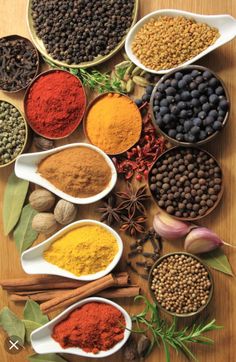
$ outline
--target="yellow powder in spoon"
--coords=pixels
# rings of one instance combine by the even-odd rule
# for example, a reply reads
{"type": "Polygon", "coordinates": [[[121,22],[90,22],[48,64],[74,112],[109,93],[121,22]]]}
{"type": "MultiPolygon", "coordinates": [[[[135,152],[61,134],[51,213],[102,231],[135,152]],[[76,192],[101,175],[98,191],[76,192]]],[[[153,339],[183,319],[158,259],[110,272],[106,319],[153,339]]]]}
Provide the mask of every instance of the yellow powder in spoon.
{"type": "Polygon", "coordinates": [[[81,276],[96,273],[106,269],[108,265],[112,262],[118,251],[118,245],[115,237],[107,230],[103,227],[96,225],[86,224],[88,225],[83,225],[66,233],[51,244],[49,248],[44,252],[43,256],[46,261],[70,272],[77,276],[81,276]]]}

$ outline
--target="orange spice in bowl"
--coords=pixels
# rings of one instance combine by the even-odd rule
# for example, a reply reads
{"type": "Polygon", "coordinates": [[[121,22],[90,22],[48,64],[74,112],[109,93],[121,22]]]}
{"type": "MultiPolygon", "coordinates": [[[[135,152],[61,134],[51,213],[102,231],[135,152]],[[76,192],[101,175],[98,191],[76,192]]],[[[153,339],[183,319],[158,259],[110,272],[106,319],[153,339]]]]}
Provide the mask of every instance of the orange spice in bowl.
{"type": "Polygon", "coordinates": [[[85,123],[84,127],[87,137],[92,144],[100,148],[109,155],[113,155],[123,153],[135,144],[139,140],[142,126],[142,120],[140,112],[135,103],[128,97],[124,95],[116,93],[107,93],[98,97],[91,103],[89,108],[85,117],[85,123]]]}

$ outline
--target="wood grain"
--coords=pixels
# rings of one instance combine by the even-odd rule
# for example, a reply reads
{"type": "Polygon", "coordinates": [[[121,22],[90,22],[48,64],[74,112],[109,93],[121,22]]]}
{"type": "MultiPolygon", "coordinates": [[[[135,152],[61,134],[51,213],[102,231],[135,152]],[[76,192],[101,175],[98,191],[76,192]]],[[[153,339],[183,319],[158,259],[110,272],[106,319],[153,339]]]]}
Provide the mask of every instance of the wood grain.
{"type": "MultiPolygon", "coordinates": [[[[236,212],[236,125],[235,121],[236,115],[236,42],[232,41],[204,58],[198,63],[210,67],[221,76],[229,90],[232,104],[232,110],[229,122],[221,137],[212,144],[206,147],[219,161],[224,171],[226,187],[222,202],[214,213],[207,217],[202,223],[213,229],[227,242],[235,244],[236,226],[235,218],[236,212]]],[[[218,273],[214,272],[215,289],[214,300],[209,310],[210,316],[216,318],[218,323],[224,325],[224,330],[210,334],[216,342],[214,347],[198,347],[193,349],[201,362],[232,362],[236,360],[235,354],[236,336],[235,328],[236,318],[236,292],[235,279],[218,273]]],[[[223,14],[228,13],[236,17],[236,0],[230,0],[191,0],[140,0],[140,16],[157,9],[166,8],[175,8],[205,14],[223,14]]],[[[29,37],[26,22],[26,0],[0,0],[0,36],[12,34],[18,34],[29,37]]],[[[12,239],[3,236],[2,227],[2,218],[0,218],[1,246],[0,269],[0,278],[14,278],[23,276],[24,274],[21,268],[19,255],[12,239]]],[[[33,352],[28,349],[14,356],[8,354],[4,349],[4,335],[1,331],[0,354],[0,362],[22,362],[27,361],[27,356],[33,352]]],[[[1,307],[7,305],[21,317],[23,305],[11,303],[5,291],[1,296],[1,307]]],[[[2,208],[2,198],[6,180],[13,168],[13,166],[0,170],[0,205],[2,208]]],[[[0,98],[12,101],[23,111],[23,92],[12,96],[8,96],[0,91],[0,98]]],[[[88,207],[80,207],[79,218],[88,217],[99,218],[95,211],[96,205],[92,205],[88,207]]],[[[163,351],[155,350],[146,361],[151,362],[159,361],[164,362],[164,356],[163,351]]],[[[164,246],[164,252],[181,249],[183,244],[166,242],[164,246]]],[[[235,272],[236,254],[235,249],[225,249],[235,272]]],[[[121,301],[122,305],[131,313],[136,311],[140,308],[133,305],[132,301],[121,301]]],[[[147,294],[147,283],[132,275],[132,282],[141,286],[147,294]]],[[[111,362],[124,361],[122,351],[114,356],[103,360],[111,362]]],[[[70,142],[83,139],[81,128],[66,141],[70,142]]],[[[66,359],[71,362],[88,362],[88,359],[75,357],[67,355],[66,359]]],[[[173,352],[170,359],[174,362],[186,360],[181,355],[177,356],[173,352]]],[[[153,204],[149,216],[150,225],[156,209],[153,204]]],[[[126,254],[128,250],[129,238],[123,237],[126,254]]],[[[107,62],[105,68],[109,67],[112,62],[107,62]]],[[[125,255],[122,262],[124,267],[125,255]]]]}

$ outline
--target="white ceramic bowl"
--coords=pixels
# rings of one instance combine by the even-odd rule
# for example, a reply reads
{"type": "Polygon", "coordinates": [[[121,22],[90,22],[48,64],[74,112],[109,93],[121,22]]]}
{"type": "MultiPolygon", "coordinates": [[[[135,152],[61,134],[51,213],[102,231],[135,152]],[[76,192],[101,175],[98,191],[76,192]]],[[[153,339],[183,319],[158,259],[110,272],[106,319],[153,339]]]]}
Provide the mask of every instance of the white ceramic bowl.
{"type": "Polygon", "coordinates": [[[16,159],[15,168],[15,173],[17,177],[24,179],[37,184],[47,189],[61,198],[66,200],[75,204],[88,204],[93,203],[103,198],[112,190],[116,183],[117,179],[117,174],[115,166],[111,160],[102,150],[97,147],[90,144],[84,143],[74,143],[58,147],[47,151],[25,154],[21,155],[16,159]],[[110,181],[106,188],[103,191],[96,195],[89,197],[82,198],[78,197],[74,197],[62,191],[56,187],[43,177],[37,172],[37,168],[40,161],[48,156],[58,152],[65,149],[73,148],[75,147],[85,147],[93,150],[97,152],[102,155],[104,159],[110,167],[112,176],[110,181]]]}
{"type": "Polygon", "coordinates": [[[132,62],[142,69],[148,72],[155,74],[165,74],[170,71],[177,68],[173,68],[166,70],[155,70],[145,67],[134,54],[132,51],[132,43],[135,36],[138,31],[142,28],[145,23],[149,22],[151,18],[161,16],[183,16],[195,20],[196,22],[205,23],[212,27],[214,27],[218,29],[220,33],[220,37],[216,41],[215,43],[191,59],[183,63],[178,65],[178,67],[188,65],[193,63],[205,55],[217,48],[232,40],[236,35],[236,19],[229,15],[203,15],[180,10],[170,9],[161,9],[148,14],[138,21],[134,27],[132,27],[127,36],[125,44],[125,49],[128,56],[132,62]]]}
{"type": "Polygon", "coordinates": [[[130,335],[130,331],[132,327],[131,319],[129,315],[122,307],[115,303],[109,300],[103,298],[97,297],[91,297],[83,300],[73,305],[67,309],[51,321],[43,326],[39,328],[31,333],[31,340],[32,346],[36,353],[42,354],[51,353],[64,353],[71,354],[83,357],[96,358],[104,358],[113,354],[122,348],[128,339],[130,335]],[[86,352],[79,348],[71,348],[63,349],[58,342],[55,341],[51,336],[54,326],[64,319],[76,308],[77,308],[89,302],[97,302],[109,304],[115,307],[122,312],[125,319],[126,324],[126,328],[124,332],[124,336],[123,340],[119,342],[112,348],[106,351],[101,351],[96,354],[86,352]]]}
{"type": "Polygon", "coordinates": [[[117,232],[110,227],[105,224],[95,220],[87,219],[77,221],[65,227],[43,242],[37,245],[22,253],[21,257],[21,261],[22,267],[25,272],[29,274],[44,274],[57,275],[77,280],[86,281],[90,281],[95,280],[102,277],[106,275],[112,271],[119,261],[122,255],[123,249],[123,243],[120,237],[117,232]],[[51,244],[63,235],[71,230],[75,229],[80,226],[89,224],[90,225],[97,225],[102,227],[112,234],[115,238],[117,242],[118,246],[118,251],[112,262],[109,264],[105,270],[92,274],[80,276],[77,276],[70,272],[46,261],[43,256],[44,251],[48,249],[51,244]]]}

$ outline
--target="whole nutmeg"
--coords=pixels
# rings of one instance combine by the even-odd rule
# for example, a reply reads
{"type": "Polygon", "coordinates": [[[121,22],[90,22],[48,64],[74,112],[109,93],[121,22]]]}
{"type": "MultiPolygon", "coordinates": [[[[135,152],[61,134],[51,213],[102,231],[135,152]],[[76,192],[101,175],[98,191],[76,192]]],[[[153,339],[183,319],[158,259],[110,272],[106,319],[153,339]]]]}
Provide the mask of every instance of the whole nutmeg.
{"type": "Polygon", "coordinates": [[[62,199],[58,201],[54,210],[54,215],[57,222],[63,225],[66,225],[74,221],[76,217],[77,211],[77,207],[73,204],[65,200],[62,199]]]}
{"type": "Polygon", "coordinates": [[[54,206],[55,202],[55,197],[52,193],[47,190],[43,189],[37,189],[30,194],[29,201],[33,209],[34,209],[40,212],[47,211],[48,211],[54,206]]]}
{"type": "Polygon", "coordinates": [[[52,140],[50,140],[40,136],[35,136],[34,138],[34,142],[35,146],[41,150],[45,151],[54,148],[54,141],[52,140]]]}
{"type": "Polygon", "coordinates": [[[46,234],[50,234],[55,232],[58,228],[58,225],[56,221],[55,217],[53,213],[39,213],[35,215],[32,221],[32,228],[36,231],[40,233],[46,234]]]}

